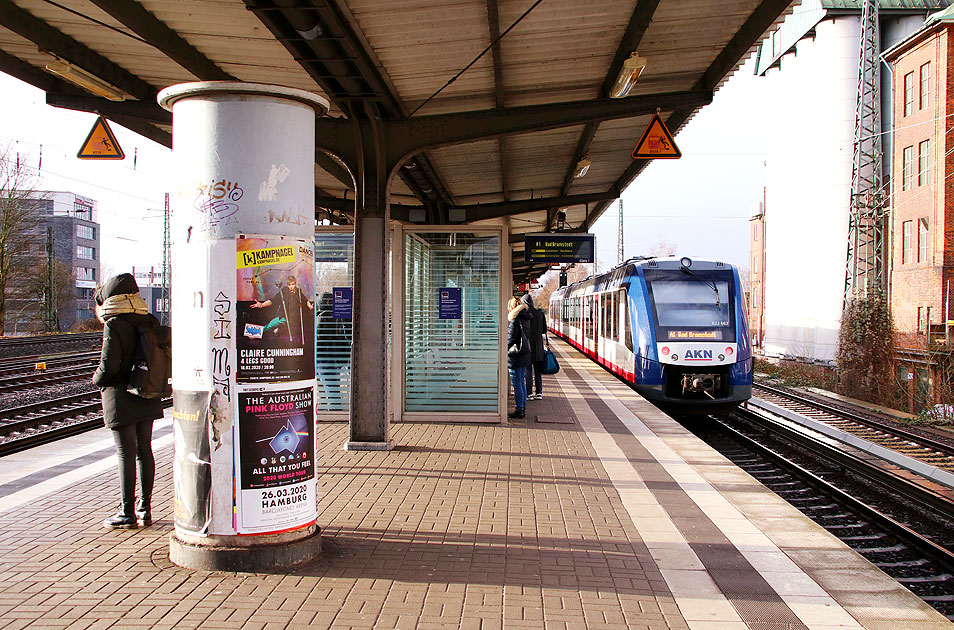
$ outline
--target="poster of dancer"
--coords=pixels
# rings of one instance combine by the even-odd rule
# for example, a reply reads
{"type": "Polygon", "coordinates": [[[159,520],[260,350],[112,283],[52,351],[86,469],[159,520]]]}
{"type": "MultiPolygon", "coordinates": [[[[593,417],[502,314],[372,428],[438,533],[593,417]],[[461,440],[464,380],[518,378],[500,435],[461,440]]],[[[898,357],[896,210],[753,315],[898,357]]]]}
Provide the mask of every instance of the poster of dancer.
{"type": "Polygon", "coordinates": [[[237,311],[237,359],[236,378],[239,383],[258,383],[304,380],[314,378],[314,332],[315,320],[314,255],[313,244],[305,240],[276,237],[245,236],[236,239],[237,311]]]}
{"type": "Polygon", "coordinates": [[[241,533],[258,533],[279,531],[309,524],[315,520],[314,407],[314,387],[310,385],[291,389],[268,388],[261,391],[239,392],[239,487],[241,491],[239,529],[241,533]]]}

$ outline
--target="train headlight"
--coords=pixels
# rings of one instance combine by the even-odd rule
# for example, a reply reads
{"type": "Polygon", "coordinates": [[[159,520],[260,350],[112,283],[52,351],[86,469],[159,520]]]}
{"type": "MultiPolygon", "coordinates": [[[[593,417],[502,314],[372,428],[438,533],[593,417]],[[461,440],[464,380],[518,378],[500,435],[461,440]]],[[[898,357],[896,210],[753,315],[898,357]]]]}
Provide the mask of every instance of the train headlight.
{"type": "Polygon", "coordinates": [[[688,257],[682,257],[680,260],[680,264],[681,266],[686,268],[690,268],[692,263],[691,259],[688,257]]]}
{"type": "Polygon", "coordinates": [[[718,357],[719,361],[721,361],[725,360],[725,355],[723,354],[719,354],[718,357]]]}
{"type": "Polygon", "coordinates": [[[678,355],[676,354],[672,354],[670,358],[672,359],[670,360],[677,361],[678,359],[678,355]]]}

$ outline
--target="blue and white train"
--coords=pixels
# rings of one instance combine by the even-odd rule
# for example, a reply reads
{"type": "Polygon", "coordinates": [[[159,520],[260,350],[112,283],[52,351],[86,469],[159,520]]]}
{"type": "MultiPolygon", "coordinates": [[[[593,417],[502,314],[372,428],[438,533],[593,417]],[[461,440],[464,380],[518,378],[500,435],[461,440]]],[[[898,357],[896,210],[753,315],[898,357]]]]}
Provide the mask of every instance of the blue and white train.
{"type": "Polygon", "coordinates": [[[726,413],[751,397],[753,366],[743,297],[738,271],[732,264],[684,258],[633,258],[608,272],[559,289],[552,294],[549,307],[549,329],[601,365],[632,385],[640,394],[665,410],[674,413],[726,413]]]}

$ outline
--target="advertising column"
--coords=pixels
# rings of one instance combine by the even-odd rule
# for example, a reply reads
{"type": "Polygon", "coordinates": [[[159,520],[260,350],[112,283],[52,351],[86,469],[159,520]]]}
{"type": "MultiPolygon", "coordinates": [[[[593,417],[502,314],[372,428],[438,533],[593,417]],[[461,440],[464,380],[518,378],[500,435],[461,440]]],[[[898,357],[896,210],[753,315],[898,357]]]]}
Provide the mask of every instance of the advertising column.
{"type": "Polygon", "coordinates": [[[293,566],[313,559],[320,549],[315,507],[314,232],[314,133],[316,116],[327,112],[328,102],[305,91],[229,81],[176,85],[160,92],[160,104],[173,112],[174,151],[178,170],[171,225],[173,267],[171,308],[173,335],[175,533],[170,542],[170,558],[179,565],[200,569],[249,571],[293,566]]]}

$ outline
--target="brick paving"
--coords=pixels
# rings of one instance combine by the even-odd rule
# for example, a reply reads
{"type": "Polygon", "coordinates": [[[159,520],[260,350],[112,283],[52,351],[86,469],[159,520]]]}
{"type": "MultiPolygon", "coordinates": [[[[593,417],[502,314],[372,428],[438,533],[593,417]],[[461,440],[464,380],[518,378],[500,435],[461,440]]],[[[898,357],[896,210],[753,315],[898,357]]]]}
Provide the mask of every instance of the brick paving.
{"type": "Polygon", "coordinates": [[[183,570],[167,560],[171,520],[172,468],[170,447],[157,450],[158,472],[154,526],[135,531],[102,530],[100,521],[114,510],[119,486],[113,471],[77,481],[74,485],[0,514],[0,628],[152,628],[156,629],[387,628],[417,629],[460,628],[629,628],[651,630],[688,628],[600,462],[565,402],[552,387],[546,400],[528,402],[528,419],[510,426],[463,424],[400,424],[393,427],[393,453],[347,452],[340,449],[348,434],[346,423],[319,424],[318,521],[323,530],[323,556],[307,568],[287,574],[234,574],[183,570]],[[547,417],[565,416],[566,423],[540,423],[532,417],[545,409],[547,417]]]}

